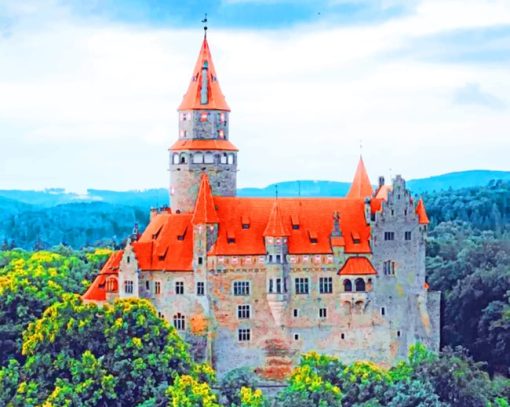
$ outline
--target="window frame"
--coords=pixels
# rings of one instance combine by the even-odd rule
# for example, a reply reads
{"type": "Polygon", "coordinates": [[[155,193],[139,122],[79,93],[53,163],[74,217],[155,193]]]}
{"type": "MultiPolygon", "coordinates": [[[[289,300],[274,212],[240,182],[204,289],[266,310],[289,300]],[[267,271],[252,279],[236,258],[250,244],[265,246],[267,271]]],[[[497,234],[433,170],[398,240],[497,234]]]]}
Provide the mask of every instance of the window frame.
{"type": "Polygon", "coordinates": [[[237,280],[232,282],[232,294],[235,296],[249,296],[251,292],[251,284],[249,280],[237,280]]]}
{"type": "Polygon", "coordinates": [[[294,283],[295,293],[297,295],[308,295],[310,292],[310,282],[308,277],[295,277],[294,283]]]}
{"type": "Polygon", "coordinates": [[[319,280],[319,293],[322,294],[332,294],[333,292],[333,278],[331,277],[320,277],[319,280]]]}

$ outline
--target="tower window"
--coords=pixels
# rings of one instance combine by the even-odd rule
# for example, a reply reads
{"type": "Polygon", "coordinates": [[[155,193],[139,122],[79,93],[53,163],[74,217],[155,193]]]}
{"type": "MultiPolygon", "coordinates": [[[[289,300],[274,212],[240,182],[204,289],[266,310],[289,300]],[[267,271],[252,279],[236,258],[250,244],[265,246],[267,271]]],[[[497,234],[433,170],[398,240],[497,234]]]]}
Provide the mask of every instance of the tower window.
{"type": "Polygon", "coordinates": [[[198,258],[198,265],[202,265],[203,263],[203,258],[204,257],[200,256],[198,258]]]}
{"type": "Polygon", "coordinates": [[[237,309],[237,313],[238,319],[249,319],[251,314],[250,305],[238,305],[237,309]]]}
{"type": "Polygon", "coordinates": [[[173,164],[179,164],[179,155],[176,153],[174,153],[173,156],[172,161],[173,159],[173,164]]]}
{"type": "Polygon", "coordinates": [[[227,164],[227,154],[225,153],[223,153],[220,160],[221,164],[227,164]]]}
{"type": "Polygon", "coordinates": [[[238,339],[240,342],[244,342],[252,340],[251,339],[251,330],[249,329],[239,329],[238,332],[238,339]]]}
{"type": "Polygon", "coordinates": [[[344,291],[347,292],[352,292],[352,284],[351,280],[347,279],[343,282],[344,287],[344,291]]]}
{"type": "Polygon", "coordinates": [[[184,282],[180,281],[177,281],[175,284],[175,292],[177,295],[181,295],[184,294],[184,282]]]}
{"type": "Polygon", "coordinates": [[[411,239],[411,231],[406,231],[405,234],[405,239],[406,241],[410,241],[411,239]]]}
{"type": "Polygon", "coordinates": [[[197,282],[197,286],[196,287],[197,291],[197,295],[199,296],[203,296],[205,293],[205,286],[204,282],[197,282]]]}
{"type": "Polygon", "coordinates": [[[181,331],[185,330],[185,316],[180,313],[176,313],[173,318],[173,322],[175,329],[181,331]]]}
{"type": "Polygon", "coordinates": [[[196,164],[200,164],[204,162],[204,158],[202,153],[197,153],[193,154],[193,163],[196,164]]]}
{"type": "Polygon", "coordinates": [[[248,281],[235,281],[233,284],[233,292],[235,296],[246,296],[250,295],[250,282],[248,281]]]}
{"type": "Polygon", "coordinates": [[[390,241],[394,240],[394,237],[395,233],[393,232],[384,232],[384,240],[386,241],[390,241]]]}
{"type": "Polygon", "coordinates": [[[234,155],[232,154],[228,154],[228,158],[227,163],[230,165],[234,164],[234,155]]]}
{"type": "Polygon", "coordinates": [[[332,277],[321,277],[319,281],[319,290],[321,294],[331,294],[333,291],[333,284],[332,277]]]}
{"type": "Polygon", "coordinates": [[[366,291],[365,282],[362,278],[357,278],[355,281],[355,285],[357,293],[358,292],[362,292],[366,291]]]}
{"type": "Polygon", "coordinates": [[[133,292],[133,281],[131,280],[128,280],[124,281],[124,290],[126,294],[132,294],[133,292]]]}
{"type": "Polygon", "coordinates": [[[309,279],[307,278],[296,278],[295,281],[295,290],[296,294],[308,294],[309,292],[309,279]]]}
{"type": "Polygon", "coordinates": [[[214,155],[211,153],[206,153],[204,157],[204,163],[207,164],[213,164],[214,162],[214,155]]]}

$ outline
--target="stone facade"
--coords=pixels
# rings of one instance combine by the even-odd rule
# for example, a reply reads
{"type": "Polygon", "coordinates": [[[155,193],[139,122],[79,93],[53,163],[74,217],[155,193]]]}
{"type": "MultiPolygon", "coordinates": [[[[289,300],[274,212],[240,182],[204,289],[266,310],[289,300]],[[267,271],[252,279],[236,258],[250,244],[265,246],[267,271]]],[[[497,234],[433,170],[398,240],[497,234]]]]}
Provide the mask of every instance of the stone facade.
{"type": "Polygon", "coordinates": [[[429,291],[425,278],[425,244],[428,221],[422,201],[416,205],[401,176],[397,176],[388,187],[381,178],[378,190],[373,191],[361,159],[350,191],[346,198],[274,199],[236,198],[237,151],[229,141],[229,112],[220,92],[207,45],[205,41],[197,67],[205,67],[194,74],[190,89],[201,97],[196,103],[188,91],[179,114],[179,141],[170,148],[171,208],[151,212],[151,221],[144,233],[131,239],[124,250],[113,255],[85,295],[85,300],[101,302],[128,297],[147,298],[153,303],[161,317],[169,321],[190,344],[196,360],[210,361],[220,376],[232,369],[244,366],[250,367],[269,380],[283,379],[298,361],[301,354],[312,350],[337,356],[346,362],[367,358],[387,367],[406,357],[410,345],[419,341],[436,351],[439,347],[440,293],[429,291]],[[199,83],[217,87],[208,93],[216,98],[208,98],[199,83]],[[214,101],[221,108],[211,108],[214,101]]]}

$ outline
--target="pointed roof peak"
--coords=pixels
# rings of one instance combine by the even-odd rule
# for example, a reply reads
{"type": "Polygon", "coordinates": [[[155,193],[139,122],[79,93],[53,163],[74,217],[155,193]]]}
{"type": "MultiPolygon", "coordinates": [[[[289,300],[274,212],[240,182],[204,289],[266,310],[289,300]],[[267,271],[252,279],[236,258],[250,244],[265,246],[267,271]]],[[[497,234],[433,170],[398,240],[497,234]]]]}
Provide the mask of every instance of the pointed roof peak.
{"type": "Polygon", "coordinates": [[[264,237],[281,237],[290,236],[286,229],[284,225],[283,219],[280,208],[279,203],[277,198],[275,198],[271,211],[268,222],[263,234],[264,237]]]}
{"type": "Polygon", "coordinates": [[[190,84],[181,104],[178,109],[179,111],[186,110],[200,110],[205,109],[230,111],[229,107],[219,85],[218,79],[212,58],[206,35],[204,35],[201,48],[193,72],[190,84]]]}
{"type": "Polygon", "coordinates": [[[202,174],[202,175],[198,194],[192,219],[192,222],[194,225],[199,224],[207,224],[218,223],[219,219],[216,211],[213,197],[211,188],[207,174],[202,174]]]}
{"type": "Polygon", "coordinates": [[[426,212],[425,206],[422,198],[420,198],[418,202],[415,210],[417,215],[418,215],[418,219],[420,224],[429,224],[429,220],[428,216],[426,212]]]}
{"type": "Polygon", "coordinates": [[[373,194],[373,189],[366,169],[364,163],[362,156],[360,155],[359,161],[357,167],[354,178],[346,198],[362,198],[371,197],[373,194]]]}

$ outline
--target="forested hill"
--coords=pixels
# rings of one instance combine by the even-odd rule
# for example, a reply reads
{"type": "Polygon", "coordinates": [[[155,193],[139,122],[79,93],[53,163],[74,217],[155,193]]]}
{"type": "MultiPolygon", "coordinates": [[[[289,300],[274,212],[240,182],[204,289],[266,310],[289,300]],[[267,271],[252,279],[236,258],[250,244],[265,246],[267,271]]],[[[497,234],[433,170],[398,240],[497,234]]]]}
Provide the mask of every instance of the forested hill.
{"type": "MultiPolygon", "coordinates": [[[[0,191],[0,243],[3,247],[42,248],[46,248],[62,243],[77,248],[88,246],[118,246],[131,232],[136,222],[142,229],[148,222],[150,206],[167,204],[160,190],[152,190],[136,193],[91,190],[90,194],[98,199],[91,202],[81,201],[74,201],[61,190],[49,190],[44,192],[24,191],[0,191]],[[69,201],[74,203],[54,203],[69,201]]],[[[481,187],[450,189],[437,192],[427,192],[423,194],[428,212],[433,224],[451,220],[465,221],[480,229],[492,229],[499,232],[503,230],[509,222],[509,189],[510,181],[498,180],[481,187]]],[[[300,182],[302,196],[332,196],[331,188],[336,188],[334,182],[307,182],[300,182]]],[[[279,195],[295,195],[296,182],[280,184],[279,195]]],[[[263,191],[253,195],[264,196],[272,187],[268,187],[263,191]]]]}

